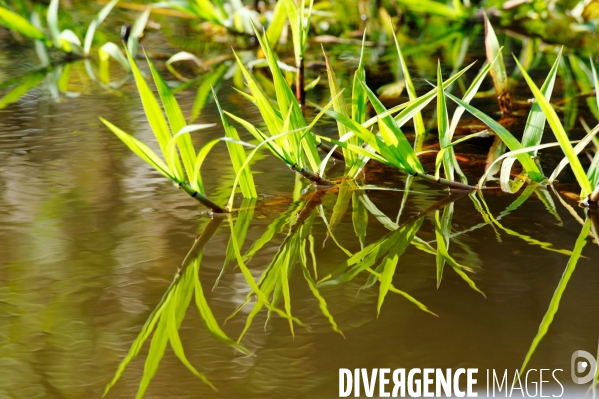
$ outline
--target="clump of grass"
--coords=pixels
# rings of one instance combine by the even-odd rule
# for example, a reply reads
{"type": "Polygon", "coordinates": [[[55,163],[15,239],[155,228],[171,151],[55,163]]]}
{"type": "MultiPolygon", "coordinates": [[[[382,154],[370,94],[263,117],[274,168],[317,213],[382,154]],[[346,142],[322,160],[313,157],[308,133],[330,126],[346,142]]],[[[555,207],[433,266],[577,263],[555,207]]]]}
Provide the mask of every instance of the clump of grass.
{"type": "MultiPolygon", "coordinates": [[[[318,144],[316,137],[311,131],[325,111],[321,111],[308,125],[304,117],[299,103],[278,65],[278,61],[267,36],[256,33],[261,47],[265,55],[273,80],[276,97],[276,105],[271,102],[239,57],[235,54],[238,66],[241,71],[251,94],[236,90],[257,107],[269,133],[264,132],[255,125],[240,117],[221,109],[223,122],[226,123],[225,116],[239,123],[261,143],[248,157],[241,167],[241,171],[246,167],[258,148],[265,146],[279,159],[300,175],[318,185],[331,185],[330,181],[317,171],[321,163],[317,148],[318,144]]],[[[324,109],[328,109],[342,93],[338,93],[324,109]]],[[[234,187],[234,191],[240,177],[239,172],[234,187]]],[[[231,207],[233,194],[229,203],[231,207]]]]}
{"type": "Polygon", "coordinates": [[[53,48],[64,52],[68,54],[75,54],[83,56],[89,56],[94,36],[99,25],[104,21],[119,0],[113,0],[105,5],[90,24],[84,37],[83,44],[80,38],[71,30],[67,29],[61,30],[58,24],[58,16],[59,0],[51,0],[46,12],[46,20],[48,33],[44,32],[39,23],[39,19],[35,13],[32,13],[32,22],[5,7],[0,7],[0,24],[11,30],[16,32],[34,41],[43,45],[42,49],[45,53],[45,48],[53,48]]]}
{"type": "MultiPolygon", "coordinates": [[[[225,125],[225,130],[227,137],[210,141],[196,153],[191,139],[190,132],[214,126],[213,124],[193,125],[187,125],[182,112],[173,94],[148,58],[147,61],[163,107],[166,113],[166,119],[157,99],[144,79],[131,54],[127,52],[128,58],[149,124],[159,144],[164,160],[152,151],[148,146],[104,119],[100,120],[114,133],[134,152],[141,158],[174,183],[186,193],[214,212],[219,213],[226,212],[225,208],[218,205],[206,195],[200,169],[211,148],[220,141],[239,142],[235,130],[225,125]]],[[[247,198],[257,196],[251,173],[248,169],[242,176],[242,187],[243,195],[247,198]]],[[[245,152],[240,148],[236,147],[230,151],[236,173],[241,173],[239,167],[245,160],[245,152]]]]}

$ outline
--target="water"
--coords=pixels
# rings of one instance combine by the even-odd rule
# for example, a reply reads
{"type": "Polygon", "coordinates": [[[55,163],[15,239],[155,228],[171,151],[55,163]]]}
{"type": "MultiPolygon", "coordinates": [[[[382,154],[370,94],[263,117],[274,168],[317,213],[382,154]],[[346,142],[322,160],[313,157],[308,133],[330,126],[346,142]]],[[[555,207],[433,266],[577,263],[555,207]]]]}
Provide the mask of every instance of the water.
{"type": "MultiPolygon", "coordinates": [[[[207,214],[128,150],[98,119],[102,117],[157,148],[131,82],[116,92],[109,92],[87,79],[83,63],[74,64],[67,90],[82,95],[57,102],[42,84],[0,112],[0,342],[0,397],[22,398],[100,397],[153,309],[158,305],[195,239],[211,221],[207,214]]],[[[360,290],[369,274],[363,271],[352,282],[318,287],[344,337],[333,330],[297,264],[289,279],[292,313],[310,328],[295,326],[293,338],[287,321],[273,314],[265,328],[266,312],[258,314],[241,343],[252,353],[247,356],[216,340],[203,325],[193,300],[179,331],[187,359],[217,387],[218,393],[191,374],[168,347],[145,397],[269,398],[337,398],[339,368],[478,368],[481,379],[487,369],[513,372],[521,367],[568,262],[569,255],[544,248],[572,251],[582,227],[549,189],[545,203],[535,193],[518,208],[498,221],[505,229],[487,224],[453,238],[448,249],[457,262],[472,269],[468,275],[486,297],[473,290],[447,263],[438,289],[434,257],[409,244],[392,279],[394,286],[413,296],[439,317],[426,313],[403,297],[389,291],[377,318],[378,285],[360,290]]],[[[575,350],[597,351],[596,295],[598,247],[590,238],[569,281],[552,324],[533,355],[528,368],[564,369],[558,376],[568,396],[581,394],[570,378],[570,357],[575,350]]],[[[275,158],[266,156],[254,165],[259,194],[241,253],[245,253],[285,211],[293,218],[305,203],[293,201],[294,174],[275,158]]],[[[208,303],[220,325],[242,303],[251,289],[233,260],[216,288],[212,289],[223,265],[231,231],[225,219],[205,247],[199,277],[208,303]]],[[[321,208],[329,224],[338,194],[334,189],[321,198],[301,228],[312,235],[319,280],[348,258],[334,241],[319,213],[321,208]]],[[[218,203],[225,203],[234,177],[224,145],[218,145],[203,168],[207,190],[218,203]]],[[[416,180],[399,224],[446,196],[445,191],[416,180]]],[[[136,394],[148,349],[148,342],[106,397],[129,398],[136,394]]],[[[486,222],[468,195],[455,202],[451,231],[457,233],[486,222]]],[[[259,250],[248,265],[256,279],[267,268],[290,230],[288,225],[259,250]]],[[[381,212],[395,222],[404,192],[371,190],[363,192],[381,212]]],[[[224,83],[218,97],[225,108],[257,124],[260,115],[224,83]]],[[[333,230],[334,238],[351,254],[362,249],[353,228],[351,206],[333,230]]],[[[403,189],[405,178],[391,169],[371,167],[366,183],[403,189]]],[[[481,139],[478,145],[467,146],[466,170],[480,176],[490,139],[481,139]]],[[[483,195],[495,218],[518,198],[492,189],[483,195]]],[[[434,211],[426,215],[416,236],[436,247],[434,211]]],[[[224,332],[236,340],[245,324],[249,306],[223,325],[224,332]]],[[[374,216],[368,215],[366,246],[390,233],[374,216]]],[[[11,64],[14,54],[6,49],[0,61],[4,73],[14,77],[27,63],[11,64]]],[[[223,135],[220,125],[193,135],[196,146],[223,135]]],[[[206,107],[197,123],[219,122],[219,116],[213,102],[206,107]]],[[[196,93],[188,90],[178,96],[182,109],[189,113],[196,93]]],[[[567,175],[557,191],[576,192],[567,175]]],[[[572,199],[562,198],[582,219],[583,211],[572,199]]],[[[324,132],[334,132],[331,123],[319,127],[324,132]]],[[[298,201],[310,201],[311,192],[298,201]]],[[[314,277],[311,260],[306,266],[314,277]]]]}

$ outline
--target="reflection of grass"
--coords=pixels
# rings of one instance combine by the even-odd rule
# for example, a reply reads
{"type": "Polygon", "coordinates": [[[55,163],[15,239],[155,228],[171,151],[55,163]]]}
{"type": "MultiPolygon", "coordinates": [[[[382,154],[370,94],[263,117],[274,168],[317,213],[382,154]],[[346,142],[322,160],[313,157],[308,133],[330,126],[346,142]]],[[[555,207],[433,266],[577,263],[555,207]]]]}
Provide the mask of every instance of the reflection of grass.
{"type": "Polygon", "coordinates": [[[557,286],[548,308],[542,320],[537,334],[534,338],[530,348],[526,355],[519,374],[523,374],[538,345],[546,334],[553,321],[555,315],[558,311],[561,299],[571,277],[581,256],[582,251],[586,245],[591,226],[591,219],[588,218],[582,228],[565,270],[557,286]]]}
{"type": "Polygon", "coordinates": [[[189,370],[207,384],[214,388],[211,382],[190,363],[186,357],[178,331],[192,298],[195,299],[196,306],[207,330],[216,338],[226,344],[246,353],[246,349],[228,337],[219,326],[205,298],[200,280],[200,266],[204,248],[216,231],[223,218],[218,218],[210,221],[202,233],[197,239],[185,259],[173,282],[164,295],[161,301],[150,315],[137,338],[133,342],[127,355],[120,364],[115,376],[106,388],[105,393],[117,382],[132,359],[138,355],[143,345],[153,333],[149,350],[145,363],[143,375],[136,398],[142,398],[156,372],[169,343],[176,355],[189,370]]]}
{"type": "MultiPolygon", "coordinates": [[[[208,305],[202,289],[200,266],[204,247],[220,223],[220,218],[211,221],[187,255],[173,283],[142,329],[107,390],[118,380],[131,360],[139,354],[142,346],[153,334],[138,394],[140,398],[147,388],[169,343],[177,356],[190,371],[210,385],[210,381],[187,360],[178,332],[186,310],[193,298],[206,328],[215,337],[226,344],[246,352],[241,344],[260,313],[265,310],[267,314],[266,323],[275,315],[287,320],[293,337],[296,325],[310,328],[294,316],[295,307],[291,293],[291,283],[294,271],[299,268],[306,285],[331,329],[343,336],[342,329],[328,303],[325,290],[328,286],[342,284],[363,276],[368,280],[361,289],[368,289],[378,283],[377,316],[390,292],[399,295],[421,310],[436,316],[426,305],[397,285],[396,274],[402,257],[410,245],[436,257],[437,285],[442,281],[444,265],[448,266],[475,291],[485,296],[468,274],[473,270],[458,263],[449,252],[449,244],[454,237],[451,227],[455,201],[468,193],[455,192],[410,217],[399,226],[377,208],[362,189],[350,180],[342,183],[329,220],[326,219],[323,198],[334,190],[319,190],[294,203],[268,225],[265,232],[242,254],[241,249],[246,243],[254,211],[254,201],[245,200],[234,224],[230,214],[230,235],[224,265],[218,280],[231,269],[231,263],[236,262],[250,289],[244,301],[227,320],[239,315],[244,308],[251,307],[246,316],[243,329],[235,342],[223,332],[208,305]],[[319,278],[313,226],[319,215],[323,218],[328,236],[342,249],[334,234],[349,209],[356,210],[357,215],[353,214],[355,233],[364,240],[369,216],[375,218],[390,231],[384,236],[353,254],[347,251],[348,258],[325,276],[319,278]],[[281,232],[285,237],[267,267],[255,278],[248,265],[259,251],[267,246],[281,232]],[[433,220],[437,246],[419,239],[417,235],[428,216],[433,220]]],[[[524,369],[547,330],[558,308],[561,297],[579,258],[592,225],[589,218],[582,230],[565,272],[524,364],[524,369]]],[[[480,206],[480,210],[487,215],[487,223],[506,231],[497,221],[522,205],[536,189],[531,185],[521,197],[495,218],[480,206]]]]}

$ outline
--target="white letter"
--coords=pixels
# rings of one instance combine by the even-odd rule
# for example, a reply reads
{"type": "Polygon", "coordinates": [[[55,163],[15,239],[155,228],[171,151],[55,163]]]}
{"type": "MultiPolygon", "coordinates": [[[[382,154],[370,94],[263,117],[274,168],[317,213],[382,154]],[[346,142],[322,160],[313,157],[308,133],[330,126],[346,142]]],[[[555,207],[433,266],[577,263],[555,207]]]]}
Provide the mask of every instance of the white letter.
{"type": "Polygon", "coordinates": [[[540,391],[540,397],[549,397],[549,395],[545,396],[542,393],[542,386],[543,382],[550,382],[547,380],[545,381],[541,378],[543,378],[542,374],[543,370],[551,371],[549,370],[551,369],[540,369],[540,381],[539,385],[540,391]]]}
{"type": "Polygon", "coordinates": [[[434,397],[434,393],[429,391],[429,385],[434,382],[432,378],[430,378],[430,374],[435,372],[435,370],[431,368],[425,368],[423,371],[423,378],[422,382],[423,388],[423,396],[426,397],[434,397]]]}
{"type": "Polygon", "coordinates": [[[537,395],[537,383],[535,382],[531,383],[535,385],[535,395],[530,395],[528,391],[528,373],[534,370],[536,371],[536,369],[531,369],[527,371],[525,380],[525,384],[526,394],[530,397],[536,397],[537,395]]]}
{"type": "Polygon", "coordinates": [[[461,374],[465,374],[465,369],[461,368],[455,372],[453,382],[454,392],[455,396],[460,397],[464,397],[465,393],[459,389],[459,378],[461,374]]]}
{"type": "Polygon", "coordinates": [[[443,389],[445,397],[451,397],[452,393],[451,388],[451,369],[446,369],[447,376],[445,377],[443,373],[442,369],[436,369],[436,396],[441,398],[441,386],[443,389]]]}
{"type": "Polygon", "coordinates": [[[561,394],[559,396],[553,395],[551,396],[557,397],[561,397],[563,395],[564,391],[564,389],[562,385],[557,378],[556,378],[554,373],[559,370],[560,371],[564,371],[561,369],[555,369],[552,373],[553,377],[560,386],[562,390],[561,394]]]}
{"type": "Polygon", "coordinates": [[[405,397],[405,369],[395,369],[393,373],[393,381],[395,385],[394,386],[392,393],[392,397],[398,397],[398,390],[401,386],[401,391],[400,395],[401,397],[405,397]],[[401,375],[401,379],[398,379],[398,374],[401,375]]]}
{"type": "Polygon", "coordinates": [[[385,378],[385,374],[390,373],[390,369],[386,368],[381,368],[379,374],[379,396],[382,397],[390,397],[390,393],[385,391],[385,385],[389,384],[389,379],[385,378]]]}
{"type": "Polygon", "coordinates": [[[524,393],[524,389],[522,387],[520,379],[519,371],[516,369],[513,381],[509,395],[510,398],[514,389],[518,389],[521,390],[521,393],[523,397],[525,397],[524,393]],[[516,382],[518,383],[519,387],[520,388],[516,388],[514,387],[516,382]]]}
{"type": "Polygon", "coordinates": [[[359,397],[360,395],[360,369],[355,369],[354,372],[354,397],[359,397]]]}
{"type": "Polygon", "coordinates": [[[350,370],[342,368],[343,369],[339,369],[339,397],[347,397],[351,394],[352,382],[352,375],[350,370]],[[345,376],[347,376],[347,383],[345,383],[345,376]]]}
{"type": "Polygon", "coordinates": [[[408,383],[407,381],[408,389],[408,394],[412,397],[420,397],[421,395],[421,382],[418,378],[415,382],[414,379],[414,374],[420,374],[421,370],[418,368],[414,369],[411,369],[408,375],[408,383]],[[413,385],[416,384],[416,390],[413,390],[413,385]]]}
{"type": "Polygon", "coordinates": [[[500,386],[494,369],[493,371],[493,379],[492,383],[493,389],[493,397],[495,397],[495,383],[497,383],[498,387],[498,391],[501,392],[504,382],[506,386],[506,397],[507,395],[507,370],[504,371],[504,375],[500,386]]]}
{"type": "Polygon", "coordinates": [[[473,374],[476,374],[478,371],[478,369],[470,369],[470,367],[467,371],[467,397],[477,397],[479,393],[474,393],[473,390],[473,385],[477,383],[477,380],[473,378],[473,374]]]}
{"type": "Polygon", "coordinates": [[[372,397],[374,392],[375,382],[376,384],[376,378],[378,370],[377,368],[373,368],[370,380],[370,382],[367,373],[367,369],[363,368],[362,371],[362,378],[365,390],[365,393],[367,397],[372,397]]]}

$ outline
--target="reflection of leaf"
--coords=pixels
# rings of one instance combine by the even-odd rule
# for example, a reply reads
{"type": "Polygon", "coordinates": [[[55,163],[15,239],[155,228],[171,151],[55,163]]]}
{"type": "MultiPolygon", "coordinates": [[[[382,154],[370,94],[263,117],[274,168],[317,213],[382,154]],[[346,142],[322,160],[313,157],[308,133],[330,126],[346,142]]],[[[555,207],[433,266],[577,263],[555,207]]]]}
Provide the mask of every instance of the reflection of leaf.
{"type": "MultiPolygon", "coordinates": [[[[254,212],[255,199],[244,199],[237,216],[234,228],[232,232],[236,237],[240,247],[242,247],[245,241],[248,230],[252,220],[254,212]]],[[[215,282],[214,287],[216,287],[224,274],[230,262],[235,259],[235,254],[233,248],[232,240],[230,238],[226,250],[226,258],[220,273],[215,282]]]]}
{"type": "Polygon", "coordinates": [[[143,375],[136,398],[142,398],[158,368],[169,342],[176,355],[189,370],[214,389],[210,381],[191,364],[186,357],[178,331],[193,296],[202,320],[208,331],[223,343],[230,345],[245,353],[249,353],[246,349],[228,337],[219,326],[204,296],[199,276],[200,266],[204,248],[218,228],[223,219],[214,219],[209,222],[204,231],[197,239],[185,259],[173,282],[149,317],[139,334],[132,344],[128,353],[119,366],[113,380],[107,385],[104,394],[119,380],[125,369],[132,359],[138,355],[142,347],[153,332],[149,351],[145,363],[143,375]]]}
{"type": "MultiPolygon", "coordinates": [[[[242,258],[248,261],[252,258],[254,254],[268,242],[289,222],[295,220],[286,237],[279,247],[277,252],[258,280],[257,285],[262,293],[267,297],[272,298],[270,303],[257,301],[254,304],[246,319],[245,326],[238,339],[239,343],[251,326],[257,314],[266,306],[268,310],[267,323],[273,312],[283,313],[289,322],[291,333],[294,334],[292,321],[299,322],[291,313],[291,298],[289,284],[293,270],[299,262],[302,272],[310,290],[317,300],[322,313],[329,321],[334,331],[342,333],[328,309],[326,301],[320,292],[308,269],[308,262],[310,258],[313,263],[316,276],[316,261],[314,251],[314,240],[311,234],[313,222],[316,216],[313,212],[316,202],[304,201],[299,204],[304,206],[296,216],[298,205],[294,204],[290,207],[289,211],[271,223],[264,234],[242,258]],[[284,313],[276,308],[280,301],[283,305],[284,313]]],[[[252,294],[248,294],[245,300],[227,320],[233,317],[251,301],[252,294]]]]}
{"type": "MultiPolygon", "coordinates": [[[[374,243],[369,245],[340,265],[329,275],[322,279],[320,285],[324,286],[337,284],[351,280],[360,273],[365,270],[369,272],[380,281],[379,296],[377,306],[377,316],[379,313],[386,296],[389,291],[400,294],[421,309],[430,313],[427,307],[408,294],[394,287],[392,281],[399,259],[411,243],[422,224],[424,218],[418,218],[390,232],[374,243]],[[380,261],[380,265],[373,271],[371,267],[380,261]]],[[[371,286],[374,282],[370,278],[365,288],[371,286]]]]}
{"type": "Polygon", "coordinates": [[[575,269],[583,249],[587,242],[587,237],[590,231],[591,224],[591,220],[587,219],[579,235],[565,270],[559,282],[545,314],[540,324],[538,332],[531,345],[520,370],[520,375],[524,372],[529,362],[537,347],[547,332],[558,310],[562,296],[575,269]]]}
{"type": "Polygon", "coordinates": [[[393,254],[400,256],[405,250],[422,224],[422,219],[418,219],[388,233],[380,239],[361,250],[335,268],[322,284],[337,284],[351,280],[361,272],[374,265],[380,260],[386,258],[391,248],[393,248],[393,254]]]}
{"type": "MultiPolygon", "coordinates": [[[[451,225],[454,209],[452,203],[443,210],[443,215],[440,219],[440,211],[436,211],[435,216],[435,233],[438,245],[447,250],[450,242],[451,225]]],[[[446,261],[442,251],[438,250],[436,256],[437,278],[437,288],[439,288],[442,278],[444,265],[446,261]]]]}
{"type": "MultiPolygon", "coordinates": [[[[353,190],[348,181],[344,179],[339,187],[339,191],[336,202],[334,206],[329,225],[330,232],[332,232],[335,228],[341,221],[343,217],[347,211],[352,195],[353,190]]],[[[329,237],[330,233],[327,233],[327,238],[329,237]]]]}
{"type": "Polygon", "coordinates": [[[504,226],[499,222],[498,218],[493,217],[487,205],[481,192],[479,192],[480,199],[481,199],[485,209],[486,209],[486,213],[490,220],[499,228],[508,234],[519,238],[531,245],[538,246],[546,250],[566,255],[570,255],[573,253],[571,251],[563,249],[559,249],[553,248],[553,245],[551,243],[540,241],[527,235],[518,232],[508,228],[504,226]]]}
{"type": "Polygon", "coordinates": [[[16,102],[31,89],[39,85],[43,81],[47,74],[45,70],[43,71],[39,71],[26,76],[23,80],[8,92],[5,96],[0,99],[0,109],[6,108],[7,106],[16,102]]]}
{"type": "Polygon", "coordinates": [[[540,184],[535,191],[536,195],[543,203],[548,212],[555,217],[558,222],[558,225],[564,225],[558,213],[553,199],[548,191],[546,186],[540,184]]]}

